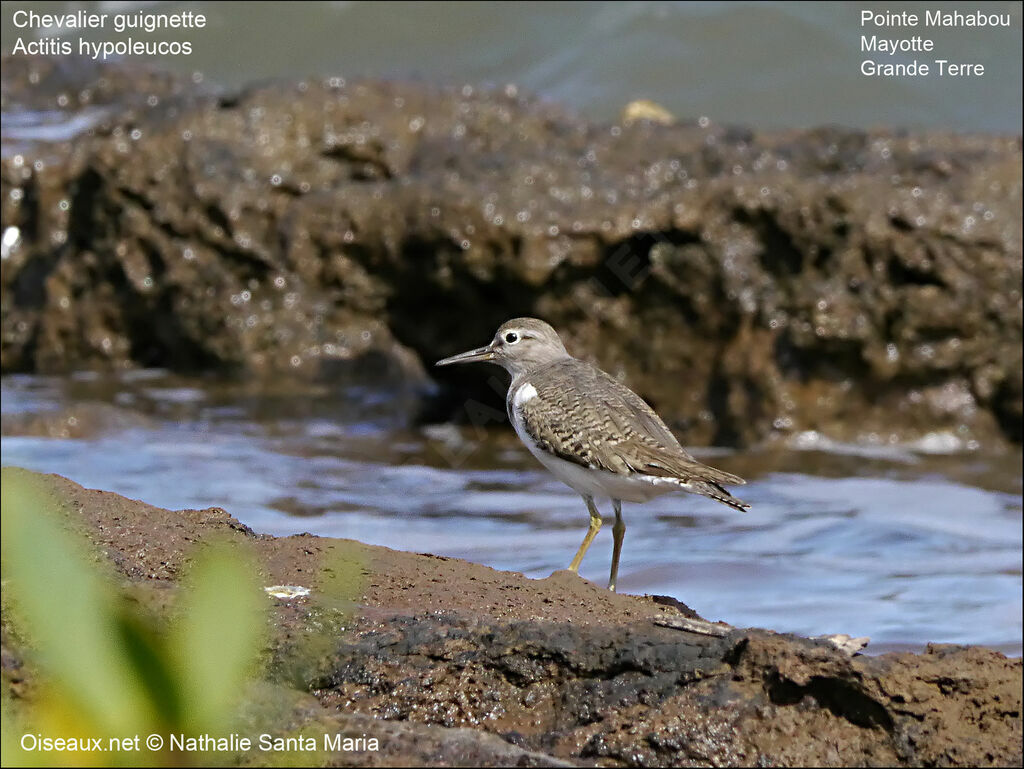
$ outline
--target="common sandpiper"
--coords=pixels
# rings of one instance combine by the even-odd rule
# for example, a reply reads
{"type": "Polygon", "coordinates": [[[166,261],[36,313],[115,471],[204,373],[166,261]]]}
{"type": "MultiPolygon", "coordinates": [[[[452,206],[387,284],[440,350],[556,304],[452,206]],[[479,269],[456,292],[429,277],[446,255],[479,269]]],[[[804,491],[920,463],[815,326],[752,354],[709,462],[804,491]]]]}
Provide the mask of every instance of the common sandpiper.
{"type": "Polygon", "coordinates": [[[614,592],[625,529],[620,502],[644,502],[668,492],[683,491],[705,496],[744,512],[751,506],[731,495],[723,486],[746,483],[741,477],[701,464],[684,449],[663,421],[641,397],[600,369],[569,354],[555,330],[549,324],[534,318],[518,318],[505,322],[486,346],[440,360],[436,366],[475,362],[490,362],[503,366],[512,376],[506,399],[507,411],[515,430],[530,452],[553,474],[583,497],[590,515],[589,529],[568,568],[575,573],[603,522],[594,501],[595,497],[611,498],[616,518],[613,528],[613,553],[608,588],[614,592]]]}

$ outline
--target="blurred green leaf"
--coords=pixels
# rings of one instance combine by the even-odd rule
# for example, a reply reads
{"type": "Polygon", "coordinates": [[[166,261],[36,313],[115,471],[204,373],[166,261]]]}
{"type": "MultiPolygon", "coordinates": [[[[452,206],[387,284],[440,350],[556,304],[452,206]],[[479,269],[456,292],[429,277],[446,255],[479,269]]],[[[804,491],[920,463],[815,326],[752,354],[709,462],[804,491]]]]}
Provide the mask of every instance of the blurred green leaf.
{"type": "Polygon", "coordinates": [[[165,643],[155,631],[152,619],[147,623],[136,611],[122,611],[116,619],[115,629],[118,634],[126,665],[133,670],[150,701],[160,724],[167,729],[177,728],[182,722],[182,716],[185,705],[182,701],[183,692],[177,682],[177,674],[165,643]]]}
{"type": "Polygon", "coordinates": [[[171,635],[171,645],[175,654],[185,700],[183,725],[187,731],[206,730],[224,726],[228,721],[246,680],[252,677],[252,666],[262,644],[263,616],[266,600],[255,578],[255,564],[223,544],[211,548],[197,559],[189,575],[183,604],[171,635]]]}
{"type": "Polygon", "coordinates": [[[56,518],[57,499],[37,482],[5,474],[0,509],[0,548],[4,576],[16,615],[21,619],[32,646],[35,659],[50,685],[60,689],[60,697],[78,713],[82,726],[92,735],[115,734],[153,722],[156,714],[132,666],[127,664],[117,631],[117,596],[87,557],[84,548],[56,518]]]}
{"type": "MultiPolygon", "coordinates": [[[[275,694],[273,708],[254,708],[253,693],[266,690],[254,682],[266,639],[268,598],[258,581],[259,568],[243,540],[225,541],[204,547],[193,560],[186,578],[175,588],[164,584],[155,593],[147,583],[135,582],[128,586],[110,570],[105,557],[74,532],[79,519],[66,511],[45,480],[22,470],[4,469],[0,510],[4,621],[9,640],[27,659],[27,699],[16,699],[4,688],[0,754],[3,765],[176,765],[194,760],[203,764],[248,760],[285,765],[313,761],[311,754],[270,753],[245,756],[207,752],[195,756],[163,750],[62,752],[25,752],[19,743],[26,732],[53,738],[129,738],[151,734],[223,737],[242,724],[246,733],[300,734],[306,709],[275,694]]],[[[351,612],[362,581],[362,560],[355,544],[332,543],[324,550],[312,597],[304,609],[305,631],[285,655],[301,677],[300,690],[329,653],[351,612]]]]}
{"type": "MultiPolygon", "coordinates": [[[[199,554],[180,593],[172,622],[160,622],[116,589],[113,575],[104,573],[89,550],[70,530],[72,522],[62,517],[61,503],[40,481],[21,471],[4,470],[0,508],[5,609],[12,607],[12,619],[31,662],[31,702],[12,702],[5,692],[2,761],[3,765],[157,765],[185,761],[188,757],[164,752],[25,752],[18,741],[27,732],[62,738],[121,738],[152,734],[217,734],[227,727],[252,675],[264,633],[265,596],[257,585],[253,560],[224,543],[199,554]]],[[[227,757],[203,753],[203,763],[227,757]]]]}

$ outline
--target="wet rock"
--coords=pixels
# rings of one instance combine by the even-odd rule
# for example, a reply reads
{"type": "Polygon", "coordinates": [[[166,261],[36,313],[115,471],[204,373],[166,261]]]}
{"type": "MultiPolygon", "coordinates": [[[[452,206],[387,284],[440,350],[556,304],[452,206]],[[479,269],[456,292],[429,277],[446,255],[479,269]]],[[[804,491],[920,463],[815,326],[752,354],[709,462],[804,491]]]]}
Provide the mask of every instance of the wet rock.
{"type": "Polygon", "coordinates": [[[147,425],[147,420],[132,411],[101,403],[88,402],[67,407],[63,409],[32,414],[11,414],[4,417],[4,436],[34,436],[63,439],[92,439],[109,430],[127,429],[147,425]]]}
{"type": "MultiPolygon", "coordinates": [[[[254,687],[240,726],[236,727],[240,733],[258,734],[269,722],[274,724],[276,734],[301,734],[314,736],[318,745],[338,745],[340,750],[326,748],[315,757],[306,756],[306,762],[311,765],[358,767],[367,766],[493,766],[560,767],[576,765],[548,755],[527,750],[487,732],[465,728],[448,728],[405,721],[387,721],[356,713],[333,712],[322,707],[316,698],[281,686],[263,685],[254,687]]],[[[241,763],[261,765],[258,759],[241,763]]]]}
{"type": "Polygon", "coordinates": [[[737,631],[720,640],[646,627],[577,628],[554,623],[470,624],[437,615],[387,623],[387,632],[365,632],[356,644],[344,644],[331,675],[315,682],[324,703],[388,718],[419,720],[449,726],[477,726],[505,734],[511,728],[519,744],[567,758],[599,758],[639,766],[728,764],[737,765],[848,765],[852,763],[978,765],[1010,760],[1010,752],[999,758],[992,744],[1020,741],[1019,664],[986,649],[928,650],[927,654],[852,658],[826,643],[756,631],[737,631]]]}
{"type": "MultiPolygon", "coordinates": [[[[380,737],[386,752],[324,756],[328,764],[559,765],[563,763],[644,766],[745,765],[932,765],[963,766],[1020,764],[1022,662],[981,647],[930,646],[924,654],[849,655],[828,641],[737,628],[719,637],[664,627],[694,612],[665,599],[612,594],[565,571],[537,581],[454,559],[417,555],[309,535],[281,538],[255,534],[220,509],[171,512],[47,475],[69,518],[139,591],[171,590],[197,543],[224,536],[255,554],[266,583],[312,586],[309,598],[274,601],[274,639],[268,669],[273,696],[252,695],[249,708],[274,707],[281,711],[271,720],[283,730],[380,737]],[[359,608],[342,607],[330,586],[341,555],[361,580],[359,608]]],[[[29,689],[12,637],[4,628],[4,681],[9,688],[29,689]]],[[[3,479],[40,475],[5,469],[3,479]]]]}
{"type": "MultiPolygon", "coordinates": [[[[83,79],[106,79],[105,104],[127,103],[53,156],[45,142],[4,157],[0,166],[4,227],[18,235],[3,262],[2,370],[55,371],[84,366],[143,366],[318,376],[371,355],[388,362],[387,375],[426,385],[425,362],[483,343],[503,320],[522,313],[543,316],[563,332],[570,349],[622,377],[654,405],[688,441],[740,444],[812,429],[838,439],[903,440],[945,430],[961,442],[1021,440],[1021,138],[829,129],[768,134],[707,123],[597,125],[506,90],[446,89],[332,78],[259,86],[220,96],[110,65],[75,77],[76,90],[92,92],[83,79]],[[139,93],[157,96],[155,107],[137,108],[139,93]]],[[[427,412],[434,419],[450,418],[468,398],[500,409],[501,378],[494,371],[438,373],[446,389],[427,412]]],[[[24,65],[4,68],[5,109],[26,91],[24,65]]],[[[43,60],[50,94],[68,74],[43,60]]],[[[80,105],[64,105],[69,121],[80,105]]]]}

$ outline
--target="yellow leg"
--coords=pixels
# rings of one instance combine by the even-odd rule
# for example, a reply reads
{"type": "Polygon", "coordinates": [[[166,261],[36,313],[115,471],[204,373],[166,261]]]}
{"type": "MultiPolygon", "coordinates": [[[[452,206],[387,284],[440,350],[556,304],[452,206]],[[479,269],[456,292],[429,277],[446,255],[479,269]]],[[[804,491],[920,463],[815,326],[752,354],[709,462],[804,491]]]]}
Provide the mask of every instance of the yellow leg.
{"type": "Polygon", "coordinates": [[[590,516],[590,522],[588,531],[582,543],[570,565],[569,570],[576,573],[585,554],[591,543],[598,532],[602,524],[602,520],[599,512],[595,506],[592,497],[584,497],[590,516]]]}
{"type": "Polygon", "coordinates": [[[613,529],[613,536],[614,540],[612,564],[608,589],[614,593],[616,589],[617,571],[626,527],[621,514],[621,500],[613,500],[614,508],[616,519],[613,529]]]}

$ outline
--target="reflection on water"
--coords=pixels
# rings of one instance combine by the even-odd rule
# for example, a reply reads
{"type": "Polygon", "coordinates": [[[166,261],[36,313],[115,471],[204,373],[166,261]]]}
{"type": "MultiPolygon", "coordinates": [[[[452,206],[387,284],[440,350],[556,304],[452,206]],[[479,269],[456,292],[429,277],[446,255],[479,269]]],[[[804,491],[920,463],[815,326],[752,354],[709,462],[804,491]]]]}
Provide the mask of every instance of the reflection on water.
{"type": "MultiPolygon", "coordinates": [[[[143,371],[113,379],[90,374],[64,379],[29,376],[5,376],[2,387],[3,463],[63,474],[78,482],[170,508],[223,507],[257,531],[281,535],[301,532],[353,538],[398,549],[455,556],[540,578],[566,566],[586,530],[587,514],[580,497],[547,474],[518,443],[511,429],[498,427],[482,435],[450,426],[410,427],[403,397],[367,383],[271,392],[262,386],[185,379],[157,371],[143,371]]],[[[896,447],[868,448],[806,442],[803,448],[771,448],[741,453],[713,451],[714,464],[749,479],[742,496],[755,507],[745,515],[697,496],[669,496],[624,508],[628,528],[619,581],[621,591],[675,595],[709,618],[811,634],[839,632],[872,636],[871,651],[918,647],[927,641],[988,644],[1011,654],[1021,654],[1022,533],[1020,454],[933,454],[896,447]]],[[[602,531],[580,570],[583,576],[604,585],[610,560],[611,535],[602,531]]]]}

